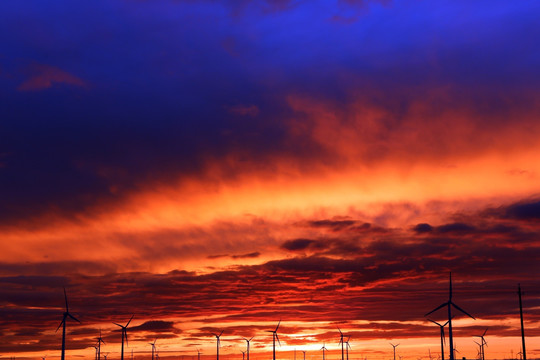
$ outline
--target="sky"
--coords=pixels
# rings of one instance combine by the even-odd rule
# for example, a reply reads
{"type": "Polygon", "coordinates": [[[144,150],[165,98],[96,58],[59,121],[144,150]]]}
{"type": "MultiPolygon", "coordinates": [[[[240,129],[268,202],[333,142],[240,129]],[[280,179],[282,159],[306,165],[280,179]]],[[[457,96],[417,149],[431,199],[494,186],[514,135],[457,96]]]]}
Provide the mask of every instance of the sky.
{"type": "Polygon", "coordinates": [[[271,359],[272,333],[280,320],[277,359],[320,359],[325,344],[327,360],[341,359],[339,328],[349,339],[351,360],[393,359],[393,343],[400,359],[436,359],[440,354],[439,328],[427,319],[445,323],[445,310],[423,315],[448,300],[449,276],[452,272],[454,302],[477,320],[457,312],[453,327],[458,357],[477,357],[476,336],[486,331],[486,359],[518,358],[521,346],[517,287],[522,284],[527,357],[540,359],[540,46],[540,3],[535,1],[261,0],[161,0],[27,1],[5,0],[0,7],[0,358],[60,359],[61,331],[56,332],[65,310],[64,288],[71,312],[80,322],[67,320],[66,357],[92,360],[100,330],[104,341],[101,350],[111,360],[120,359],[120,325],[130,322],[126,355],[151,360],[151,342],[155,341],[160,358],[214,360],[217,334],[222,331],[220,357],[239,360],[247,346],[242,337],[252,338],[250,354],[254,359],[271,359]]]}

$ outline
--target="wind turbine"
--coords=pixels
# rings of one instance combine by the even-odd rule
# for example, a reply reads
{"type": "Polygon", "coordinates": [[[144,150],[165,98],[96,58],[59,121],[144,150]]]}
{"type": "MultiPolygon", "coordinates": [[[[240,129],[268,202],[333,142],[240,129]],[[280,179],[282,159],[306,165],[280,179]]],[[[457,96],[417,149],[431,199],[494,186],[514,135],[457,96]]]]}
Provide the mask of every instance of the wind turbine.
{"type": "Polygon", "coordinates": [[[394,359],[395,360],[396,352],[396,346],[397,348],[400,344],[395,345],[391,343],[389,344],[393,347],[394,359]]]}
{"type": "Polygon", "coordinates": [[[455,353],[459,353],[460,351],[457,350],[457,344],[453,344],[455,345],[453,349],[453,352],[451,353],[454,353],[454,357],[455,357],[455,353]]]}
{"type": "Polygon", "coordinates": [[[222,330],[219,335],[218,335],[214,333],[211,334],[215,336],[217,340],[217,345],[216,343],[217,349],[217,353],[216,351],[217,356],[216,359],[219,360],[219,353],[220,341],[220,337],[222,334],[224,330],[222,330]]]}
{"type": "Polygon", "coordinates": [[[247,342],[247,360],[249,360],[250,348],[250,342],[253,338],[253,335],[250,339],[244,338],[246,337],[242,338],[247,342]]]}
{"type": "Polygon", "coordinates": [[[127,328],[132,320],[134,316],[133,314],[132,316],[125,326],[123,326],[117,323],[113,323],[121,328],[121,337],[122,341],[121,346],[121,360],[124,360],[124,339],[126,343],[126,345],[128,344],[127,333],[127,328]]]}
{"type": "Polygon", "coordinates": [[[452,305],[456,309],[475,320],[477,320],[474,317],[458,306],[452,301],[452,279],[450,271],[449,293],[449,297],[448,301],[442,304],[433,310],[423,316],[427,316],[436,311],[444,307],[447,307],[448,315],[449,336],[450,354],[450,360],[454,360],[454,351],[451,350],[455,347],[453,345],[452,322],[452,316],[451,311],[452,305]]]}
{"type": "Polygon", "coordinates": [[[275,341],[277,337],[278,343],[281,346],[278,335],[277,336],[277,331],[279,327],[281,320],[282,319],[280,319],[277,326],[276,326],[275,330],[272,331],[272,330],[266,332],[271,332],[273,335],[273,360],[276,360],[275,345],[275,341]]]}
{"type": "Polygon", "coordinates": [[[198,348],[196,348],[197,350],[198,360],[200,360],[200,357],[201,353],[198,348]]]}
{"type": "Polygon", "coordinates": [[[477,344],[479,346],[477,355],[477,359],[482,360],[482,344],[477,342],[478,341],[474,341],[476,345],[477,344]]]}
{"type": "Polygon", "coordinates": [[[149,343],[152,347],[152,360],[154,360],[155,352],[155,344],[157,340],[156,338],[153,343],[149,343]]]}
{"type": "Polygon", "coordinates": [[[100,330],[100,334],[98,338],[96,339],[97,341],[97,360],[100,360],[100,351],[101,343],[105,344],[105,343],[102,338],[101,328],[100,330]]]}
{"type": "Polygon", "coordinates": [[[303,355],[303,360],[305,360],[305,356],[307,351],[303,350],[302,349],[303,355]]]}
{"type": "Polygon", "coordinates": [[[486,360],[485,359],[484,345],[488,346],[487,345],[487,343],[484,338],[484,337],[488,329],[486,327],[486,329],[482,335],[477,335],[472,337],[477,337],[481,338],[481,356],[482,360],[486,360]]]}
{"type": "Polygon", "coordinates": [[[245,360],[245,356],[246,352],[241,350],[240,350],[242,354],[243,355],[242,360],[245,360]]]}
{"type": "Polygon", "coordinates": [[[429,319],[427,320],[439,326],[440,328],[441,346],[441,359],[444,360],[444,351],[445,339],[444,328],[448,323],[448,321],[445,323],[441,325],[441,324],[433,320],[429,319]]]}
{"type": "Polygon", "coordinates": [[[350,347],[351,349],[350,343],[349,345],[350,336],[348,336],[346,343],[345,341],[346,345],[346,359],[349,360],[348,352],[350,347]]]}
{"type": "Polygon", "coordinates": [[[69,312],[67,296],[65,288],[64,287],[65,305],[65,311],[63,314],[63,318],[60,324],[56,330],[57,332],[61,325],[63,329],[62,332],[62,345],[61,356],[61,360],[65,360],[65,342],[66,324],[66,320],[68,317],[80,323],[80,321],[73,316],[69,312]]]}
{"type": "Polygon", "coordinates": [[[339,328],[338,326],[337,328],[340,334],[340,343],[339,341],[338,345],[341,344],[342,356],[342,360],[344,360],[344,345],[345,345],[343,340],[344,336],[342,332],[339,328]]]}
{"type": "Polygon", "coordinates": [[[320,350],[324,351],[323,352],[323,360],[325,360],[325,350],[327,351],[328,349],[326,348],[324,343],[323,342],[323,346],[320,350]]]}
{"type": "Polygon", "coordinates": [[[98,352],[98,348],[97,344],[93,346],[95,349],[95,360],[97,360],[98,352]]]}

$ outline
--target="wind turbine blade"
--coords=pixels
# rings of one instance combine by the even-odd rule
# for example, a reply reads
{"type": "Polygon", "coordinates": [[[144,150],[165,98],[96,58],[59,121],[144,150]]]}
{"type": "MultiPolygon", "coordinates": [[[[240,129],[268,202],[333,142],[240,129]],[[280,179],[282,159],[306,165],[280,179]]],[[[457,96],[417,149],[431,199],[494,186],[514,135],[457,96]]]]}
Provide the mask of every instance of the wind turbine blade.
{"type": "Polygon", "coordinates": [[[450,271],[449,278],[449,302],[451,301],[452,297],[452,275],[450,271]]]}
{"type": "Polygon", "coordinates": [[[124,337],[126,342],[126,346],[128,346],[128,340],[127,331],[128,330],[124,329],[124,337]]]}
{"type": "Polygon", "coordinates": [[[253,336],[248,340],[250,341],[255,337],[253,336]]]}
{"type": "Polygon", "coordinates": [[[68,310],[68,303],[66,291],[64,286],[64,289],[63,287],[65,299],[66,312],[70,312],[68,310]]]}
{"type": "Polygon", "coordinates": [[[63,319],[57,328],[55,332],[57,332],[61,326],[62,326],[65,321],[65,315],[63,319]]]}
{"type": "Polygon", "coordinates": [[[126,325],[124,326],[127,328],[132,320],[134,316],[133,314],[130,319],[126,325]]]}
{"type": "Polygon", "coordinates": [[[442,304],[433,310],[425,314],[424,316],[427,316],[436,311],[448,305],[448,302],[446,302],[442,304]]]}
{"type": "Polygon", "coordinates": [[[281,347],[280,341],[277,333],[275,333],[276,338],[278,341],[279,346],[281,347]]]}
{"type": "Polygon", "coordinates": [[[445,325],[442,325],[435,321],[430,319],[426,319],[429,321],[441,327],[445,325]]]}
{"type": "Polygon", "coordinates": [[[449,303],[456,308],[458,310],[467,315],[473,319],[476,320],[475,318],[464,310],[462,309],[458,306],[452,302],[449,303]]]}
{"type": "Polygon", "coordinates": [[[482,337],[485,336],[488,329],[487,327],[482,336],[482,337]]]}
{"type": "Polygon", "coordinates": [[[276,333],[280,325],[281,321],[281,319],[280,319],[277,326],[275,330],[276,333]]]}
{"type": "Polygon", "coordinates": [[[343,335],[343,334],[339,327],[337,327],[337,328],[341,335],[343,335]]]}
{"type": "Polygon", "coordinates": [[[221,336],[223,334],[224,330],[221,331],[219,336],[221,336]]]}
{"type": "Polygon", "coordinates": [[[446,343],[445,336],[444,327],[441,327],[441,332],[443,340],[443,344],[445,345],[446,343]]]}
{"type": "Polygon", "coordinates": [[[68,313],[66,314],[72,319],[80,323],[82,323],[80,321],[70,314],[68,313]]]}
{"type": "Polygon", "coordinates": [[[125,326],[119,325],[121,324],[115,323],[114,322],[112,323],[122,328],[125,326]]]}

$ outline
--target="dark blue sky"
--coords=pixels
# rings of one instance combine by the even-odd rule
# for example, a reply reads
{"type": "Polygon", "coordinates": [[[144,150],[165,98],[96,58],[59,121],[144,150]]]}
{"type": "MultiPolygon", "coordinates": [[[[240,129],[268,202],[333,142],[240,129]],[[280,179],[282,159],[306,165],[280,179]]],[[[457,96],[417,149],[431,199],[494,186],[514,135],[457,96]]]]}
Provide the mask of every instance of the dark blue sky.
{"type": "Polygon", "coordinates": [[[2,169],[3,215],[19,205],[28,206],[36,199],[40,203],[62,201],[81,192],[91,197],[102,192],[110,180],[96,175],[97,167],[121,169],[114,180],[127,187],[150,178],[200,172],[206,157],[219,157],[240,147],[248,156],[263,160],[267,154],[282,153],[299,162],[310,161],[305,149],[322,156],[308,138],[299,146],[286,142],[291,111],[286,98],[292,94],[335,101],[345,106],[360,92],[398,113],[436,89],[447,88],[452,92],[443,107],[453,107],[463,93],[483,112],[482,106],[512,112],[516,106],[528,107],[539,90],[538,3],[531,0],[509,4],[505,1],[416,1],[412,2],[390,1],[260,1],[98,1],[87,3],[67,1],[7,1],[0,4],[0,66],[2,106],[2,169]],[[256,114],[246,115],[232,109],[256,109],[256,114]],[[511,105],[500,104],[501,98],[510,98],[511,105]],[[41,184],[32,184],[37,176],[41,184]]]}

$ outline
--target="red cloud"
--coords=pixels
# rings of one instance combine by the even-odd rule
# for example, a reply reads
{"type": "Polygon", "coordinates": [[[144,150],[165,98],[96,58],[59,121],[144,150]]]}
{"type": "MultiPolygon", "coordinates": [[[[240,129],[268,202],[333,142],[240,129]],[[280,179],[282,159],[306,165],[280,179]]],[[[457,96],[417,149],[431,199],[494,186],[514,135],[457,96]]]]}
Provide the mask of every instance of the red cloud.
{"type": "Polygon", "coordinates": [[[30,71],[33,75],[17,87],[17,90],[22,91],[38,91],[50,88],[55,84],[68,84],[68,85],[84,87],[85,86],[85,82],[79,78],[56,67],[42,64],[35,64],[37,65],[32,65],[30,71]]]}

